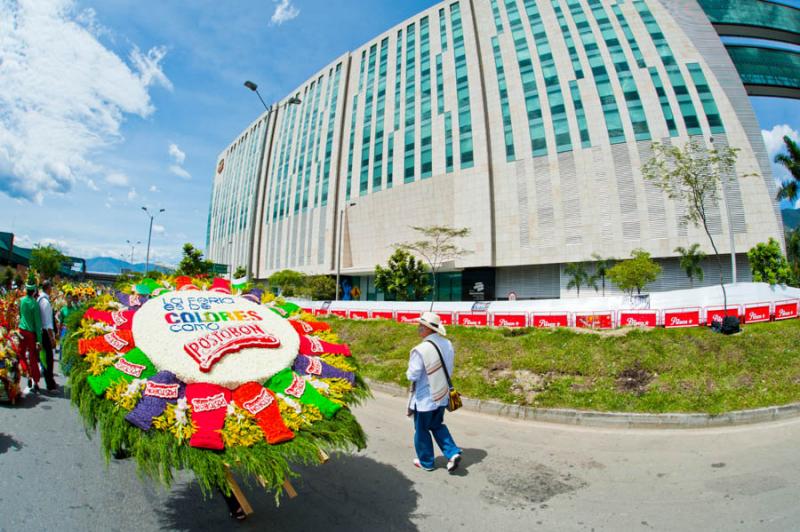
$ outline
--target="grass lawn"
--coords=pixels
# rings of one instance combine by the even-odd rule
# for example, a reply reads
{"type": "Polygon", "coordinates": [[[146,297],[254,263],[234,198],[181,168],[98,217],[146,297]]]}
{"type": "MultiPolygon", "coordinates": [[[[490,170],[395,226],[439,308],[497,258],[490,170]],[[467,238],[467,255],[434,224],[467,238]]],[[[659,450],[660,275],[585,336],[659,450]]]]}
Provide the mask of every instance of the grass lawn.
{"type": "MultiPolygon", "coordinates": [[[[741,334],[727,337],[704,328],[615,331],[609,334],[581,333],[570,330],[523,329],[515,330],[448,327],[448,336],[456,350],[455,386],[460,392],[469,397],[542,407],[556,407],[611,411],[646,412],[702,412],[711,413],[800,402],[800,319],[781,322],[745,325],[741,334]]],[[[409,351],[418,341],[415,326],[386,321],[354,321],[329,318],[340,338],[348,343],[361,364],[364,375],[372,379],[406,385],[405,372],[409,351]]]]}

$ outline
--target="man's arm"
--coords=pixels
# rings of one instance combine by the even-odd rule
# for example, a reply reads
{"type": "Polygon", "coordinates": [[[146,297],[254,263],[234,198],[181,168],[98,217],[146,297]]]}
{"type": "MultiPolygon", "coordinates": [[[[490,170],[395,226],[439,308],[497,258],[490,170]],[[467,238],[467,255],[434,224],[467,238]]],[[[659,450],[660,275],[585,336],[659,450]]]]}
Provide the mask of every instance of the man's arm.
{"type": "Polygon", "coordinates": [[[407,379],[412,382],[418,381],[425,373],[425,368],[420,354],[416,350],[412,350],[409,361],[409,365],[406,374],[407,379]]]}

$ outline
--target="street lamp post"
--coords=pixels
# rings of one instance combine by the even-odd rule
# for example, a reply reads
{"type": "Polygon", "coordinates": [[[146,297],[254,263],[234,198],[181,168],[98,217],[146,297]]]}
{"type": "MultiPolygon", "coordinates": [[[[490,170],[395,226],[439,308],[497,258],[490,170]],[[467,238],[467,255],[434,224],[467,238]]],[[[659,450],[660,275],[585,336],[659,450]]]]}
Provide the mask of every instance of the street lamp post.
{"type": "Polygon", "coordinates": [[[141,241],[137,241],[134,243],[129,240],[126,240],[126,243],[131,246],[130,259],[130,264],[133,265],[134,255],[134,250],[136,245],[140,245],[142,243],[141,241]]]}
{"type": "MultiPolygon", "coordinates": [[[[255,236],[256,232],[258,199],[264,194],[263,188],[265,180],[260,179],[263,167],[269,168],[269,161],[271,156],[272,146],[272,142],[274,138],[274,128],[271,130],[265,130],[264,138],[256,176],[258,187],[258,192],[253,195],[251,207],[250,233],[247,262],[246,266],[247,272],[250,276],[254,276],[253,267],[253,251],[255,247],[255,236]]],[[[290,105],[298,105],[302,103],[299,97],[294,96],[290,98],[282,104],[267,106],[263,99],[258,91],[258,85],[250,80],[244,82],[244,86],[256,94],[267,112],[266,123],[266,127],[269,127],[270,122],[277,124],[277,113],[283,107],[290,105]],[[272,119],[274,113],[276,118],[272,119]]]]}
{"type": "Polygon", "coordinates": [[[150,251],[152,231],[153,223],[154,219],[157,215],[165,212],[165,208],[161,208],[156,214],[151,214],[146,207],[142,206],[141,208],[146,214],[150,218],[148,235],[147,248],[146,261],[145,276],[149,271],[149,265],[150,251]]]}
{"type": "Polygon", "coordinates": [[[337,253],[336,285],[336,300],[339,301],[340,291],[340,278],[342,254],[343,224],[344,214],[348,207],[357,205],[353,202],[339,210],[338,236],[337,253]]]}

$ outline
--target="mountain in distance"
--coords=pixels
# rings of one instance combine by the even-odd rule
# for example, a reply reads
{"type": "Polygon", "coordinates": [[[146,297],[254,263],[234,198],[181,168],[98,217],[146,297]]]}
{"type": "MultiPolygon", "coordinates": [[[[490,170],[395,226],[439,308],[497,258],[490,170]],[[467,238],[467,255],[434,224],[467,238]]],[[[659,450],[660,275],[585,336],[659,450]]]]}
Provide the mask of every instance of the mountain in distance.
{"type": "Polygon", "coordinates": [[[787,230],[792,230],[800,226],[800,209],[782,209],[781,212],[783,220],[784,225],[787,230]]]}
{"type": "MultiPolygon", "coordinates": [[[[136,272],[145,272],[146,263],[131,264],[127,261],[110,257],[95,257],[86,260],[86,268],[88,272],[114,274],[120,274],[124,270],[128,270],[136,272]]],[[[173,270],[164,266],[151,264],[149,269],[160,271],[164,273],[171,273],[173,270]]]]}

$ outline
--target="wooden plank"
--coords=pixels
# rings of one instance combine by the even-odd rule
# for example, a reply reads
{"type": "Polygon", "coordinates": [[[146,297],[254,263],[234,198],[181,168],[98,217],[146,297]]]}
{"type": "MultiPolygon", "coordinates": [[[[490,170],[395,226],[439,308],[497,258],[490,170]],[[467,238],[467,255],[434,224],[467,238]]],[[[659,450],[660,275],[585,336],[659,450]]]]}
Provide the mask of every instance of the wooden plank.
{"type": "Polygon", "coordinates": [[[322,464],[327,463],[330,457],[329,456],[324,450],[320,449],[318,450],[319,454],[320,463],[322,464]]]}
{"type": "Polygon", "coordinates": [[[240,487],[233,476],[229,468],[226,465],[225,469],[226,479],[234,496],[235,496],[246,515],[249,516],[254,513],[253,509],[240,487]]]}
{"type": "Polygon", "coordinates": [[[283,486],[286,492],[290,499],[296,498],[298,494],[291,483],[290,479],[286,479],[283,484],[283,486]]]}

